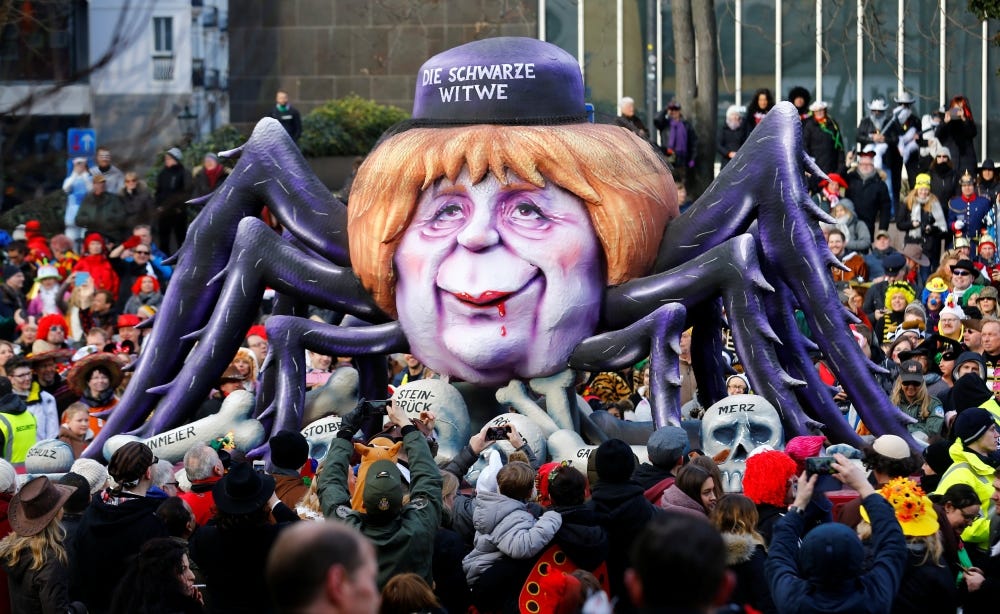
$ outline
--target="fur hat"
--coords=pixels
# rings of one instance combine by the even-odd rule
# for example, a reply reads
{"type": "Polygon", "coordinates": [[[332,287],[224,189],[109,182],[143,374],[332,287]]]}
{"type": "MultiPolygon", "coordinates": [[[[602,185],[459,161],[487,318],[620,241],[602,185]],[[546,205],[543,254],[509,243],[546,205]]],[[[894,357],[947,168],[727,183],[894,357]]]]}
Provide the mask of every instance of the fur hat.
{"type": "Polygon", "coordinates": [[[309,446],[304,436],[299,431],[285,430],[272,436],[269,440],[272,465],[278,468],[289,470],[297,470],[305,463],[309,456],[309,446]]]}
{"type": "Polygon", "coordinates": [[[635,456],[630,446],[620,439],[610,439],[601,443],[594,453],[597,473],[600,481],[611,483],[624,483],[630,479],[636,465],[635,456]]]}

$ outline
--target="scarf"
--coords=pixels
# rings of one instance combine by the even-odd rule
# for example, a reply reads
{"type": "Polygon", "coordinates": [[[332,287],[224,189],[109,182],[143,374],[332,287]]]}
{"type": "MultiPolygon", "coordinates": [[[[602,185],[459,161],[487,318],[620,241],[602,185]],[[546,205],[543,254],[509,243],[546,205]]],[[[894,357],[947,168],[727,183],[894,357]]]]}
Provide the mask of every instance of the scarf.
{"type": "Polygon", "coordinates": [[[835,124],[826,117],[821,120],[816,120],[821,130],[829,136],[833,140],[835,149],[842,150],[843,146],[841,135],[835,124]],[[832,129],[829,124],[833,124],[832,129]]]}
{"type": "Polygon", "coordinates": [[[922,236],[921,217],[923,204],[927,202],[928,198],[924,198],[922,203],[920,198],[916,197],[914,202],[910,210],[910,222],[917,227],[915,227],[910,229],[907,233],[908,237],[919,240],[922,236]]]}
{"type": "Polygon", "coordinates": [[[670,119],[670,131],[668,139],[668,148],[675,152],[687,153],[688,136],[686,127],[682,120],[678,120],[670,119]]]}
{"type": "Polygon", "coordinates": [[[89,388],[84,391],[84,392],[80,400],[91,408],[101,408],[109,404],[114,396],[115,392],[113,388],[110,388],[95,399],[91,394],[89,388]]]}
{"type": "Polygon", "coordinates": [[[209,170],[207,169],[203,169],[207,178],[209,187],[212,189],[215,189],[224,170],[222,165],[216,165],[214,169],[209,170]]]}

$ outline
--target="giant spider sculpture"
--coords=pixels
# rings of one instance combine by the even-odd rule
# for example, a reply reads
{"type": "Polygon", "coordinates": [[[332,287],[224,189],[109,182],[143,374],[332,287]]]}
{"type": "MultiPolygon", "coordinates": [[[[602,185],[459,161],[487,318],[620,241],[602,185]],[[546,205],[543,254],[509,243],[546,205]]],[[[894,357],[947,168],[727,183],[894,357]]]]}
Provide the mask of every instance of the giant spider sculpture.
{"type": "MultiPolygon", "coordinates": [[[[575,59],[553,46],[533,39],[498,38],[471,43],[435,56],[421,68],[413,119],[385,135],[356,175],[348,210],[319,182],[279,123],[262,119],[245,145],[224,155],[239,158],[230,177],[207,201],[175,257],[177,268],[126,393],[87,453],[97,457],[108,437],[117,433],[154,434],[187,422],[228,363],[256,315],[265,286],[278,291],[274,314],[266,322],[271,349],[263,370],[257,413],[271,433],[300,427],[304,395],[304,350],[359,357],[362,394],[375,399],[385,394],[384,354],[410,351],[436,371],[477,384],[499,387],[512,380],[545,377],[570,368],[590,370],[618,369],[650,354],[655,425],[680,422],[677,340],[684,327],[694,325],[692,355],[704,405],[725,396],[720,331],[724,312],[754,389],[780,409],[788,437],[821,429],[833,441],[861,443],[818,377],[808,352],[818,348],[826,355],[870,431],[908,437],[905,416],[892,406],[868,370],[873,368],[851,336],[828,269],[836,265],[816,222],[830,219],[809,199],[804,176],[821,172],[802,150],[800,120],[790,103],[776,105],[704,195],[680,217],[669,167],[652,147],[622,127],[586,123],[581,75],[575,59]],[[347,313],[351,321],[329,326],[303,318],[307,304],[347,313]],[[265,204],[285,229],[279,235],[257,218],[265,204]],[[796,309],[803,311],[814,342],[801,334],[793,316],[796,309]]],[[[580,415],[567,412],[552,417],[562,427],[580,428],[580,415]]]]}

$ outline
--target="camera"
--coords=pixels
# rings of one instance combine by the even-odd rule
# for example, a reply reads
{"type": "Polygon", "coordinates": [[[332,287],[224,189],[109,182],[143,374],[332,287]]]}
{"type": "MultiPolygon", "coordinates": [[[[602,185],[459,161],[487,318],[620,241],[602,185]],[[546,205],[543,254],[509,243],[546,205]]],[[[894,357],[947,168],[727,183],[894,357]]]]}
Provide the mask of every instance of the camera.
{"type": "Polygon", "coordinates": [[[255,460],[252,462],[252,466],[255,472],[264,474],[266,472],[265,461],[263,460],[255,460]]]}
{"type": "Polygon", "coordinates": [[[507,440],[511,431],[510,424],[505,426],[491,427],[486,430],[485,437],[485,441],[492,441],[507,440]]]}
{"type": "Polygon", "coordinates": [[[832,457],[811,457],[806,459],[806,469],[807,475],[831,475],[837,473],[836,469],[832,465],[836,460],[832,457]]]}
{"type": "Polygon", "coordinates": [[[384,416],[388,416],[388,404],[392,402],[390,398],[385,400],[362,400],[361,403],[363,416],[367,417],[379,415],[384,416]]]}

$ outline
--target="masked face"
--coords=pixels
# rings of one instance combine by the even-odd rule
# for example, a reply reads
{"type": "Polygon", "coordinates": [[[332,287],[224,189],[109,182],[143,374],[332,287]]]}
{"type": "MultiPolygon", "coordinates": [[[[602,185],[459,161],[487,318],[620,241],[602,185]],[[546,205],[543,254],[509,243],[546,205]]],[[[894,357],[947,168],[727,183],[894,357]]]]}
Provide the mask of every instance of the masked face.
{"type": "Polygon", "coordinates": [[[444,178],[422,194],[412,223],[405,233],[393,260],[398,273],[397,300],[398,320],[412,347],[421,349],[420,360],[433,370],[480,384],[501,384],[515,377],[555,373],[563,368],[572,349],[595,330],[605,281],[600,248],[583,201],[551,183],[540,189],[511,174],[503,185],[491,174],[473,186],[466,170],[453,182],[444,178]]]}
{"type": "Polygon", "coordinates": [[[756,395],[737,395],[727,397],[709,408],[703,417],[701,426],[702,446],[707,456],[714,456],[727,449],[731,452],[726,461],[719,465],[723,478],[723,489],[727,492],[743,492],[742,482],[747,455],[755,448],[765,444],[779,450],[783,444],[783,430],[777,410],[763,398],[756,395]]]}

